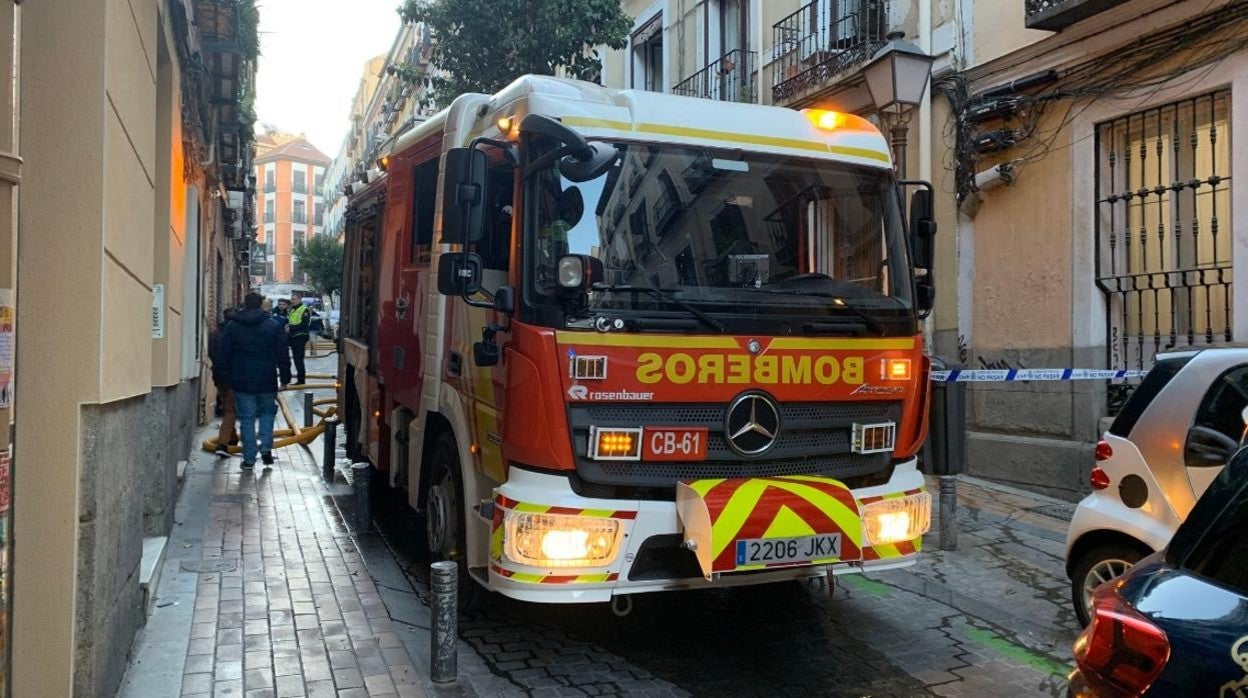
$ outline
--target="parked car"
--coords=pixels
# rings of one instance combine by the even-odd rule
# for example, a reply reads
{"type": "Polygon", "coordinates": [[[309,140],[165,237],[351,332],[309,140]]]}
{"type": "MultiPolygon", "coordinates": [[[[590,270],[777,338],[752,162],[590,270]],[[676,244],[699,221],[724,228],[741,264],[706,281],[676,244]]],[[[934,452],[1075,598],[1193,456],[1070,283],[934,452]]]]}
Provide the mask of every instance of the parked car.
{"type": "Polygon", "coordinates": [[[1150,556],[1114,582],[1095,588],[1092,620],[1073,645],[1077,667],[1070,677],[1071,696],[1219,696],[1230,698],[1248,695],[1248,449],[1241,449],[1199,500],[1164,551],[1150,556]]]}
{"type": "Polygon", "coordinates": [[[1160,355],[1095,448],[1096,465],[1090,475],[1092,493],[1078,504],[1067,534],[1066,563],[1073,605],[1080,622],[1087,625],[1095,587],[1120,575],[1143,558],[1164,547],[1207,487],[1236,449],[1244,426],[1239,417],[1248,402],[1248,348],[1220,348],[1160,355]]]}

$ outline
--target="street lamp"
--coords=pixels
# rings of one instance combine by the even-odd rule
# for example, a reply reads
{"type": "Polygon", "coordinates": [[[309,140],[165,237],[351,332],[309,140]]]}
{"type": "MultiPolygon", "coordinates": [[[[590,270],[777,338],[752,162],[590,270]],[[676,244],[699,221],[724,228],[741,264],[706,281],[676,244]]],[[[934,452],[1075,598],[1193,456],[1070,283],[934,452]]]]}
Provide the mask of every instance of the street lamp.
{"type": "Polygon", "coordinates": [[[913,44],[904,40],[904,32],[892,32],[887,35],[888,43],[876,52],[864,69],[866,83],[883,125],[889,129],[897,174],[904,177],[906,173],[905,154],[908,128],[912,108],[920,103],[927,88],[934,58],[913,44]]]}

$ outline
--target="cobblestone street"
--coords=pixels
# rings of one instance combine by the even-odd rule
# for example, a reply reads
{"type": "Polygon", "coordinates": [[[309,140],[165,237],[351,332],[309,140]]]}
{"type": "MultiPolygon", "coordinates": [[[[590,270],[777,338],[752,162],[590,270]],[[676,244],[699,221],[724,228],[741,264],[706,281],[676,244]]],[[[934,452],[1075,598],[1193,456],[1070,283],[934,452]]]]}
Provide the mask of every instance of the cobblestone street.
{"type": "MultiPolygon", "coordinates": [[[[968,478],[960,483],[960,549],[942,553],[934,523],[919,564],[907,570],[839,577],[831,599],[821,584],[785,584],[710,592],[681,592],[638,596],[633,614],[618,619],[604,606],[534,606],[492,595],[462,617],[458,685],[436,689],[428,680],[428,561],[413,513],[393,497],[378,496],[374,529],[361,537],[347,525],[354,503],[341,457],[337,482],[327,486],[320,477],[319,440],[309,448],[281,448],[275,468],[242,474],[236,457],[228,461],[196,452],[189,465],[152,615],[138,642],[122,696],[231,695],[264,696],[468,695],[706,695],[1002,696],[1060,695],[1076,629],[1063,570],[1062,544],[1069,505],[968,478]]],[[[309,363],[312,371],[333,370],[329,358],[309,363]]],[[[288,399],[299,420],[299,400],[288,399]]]]}

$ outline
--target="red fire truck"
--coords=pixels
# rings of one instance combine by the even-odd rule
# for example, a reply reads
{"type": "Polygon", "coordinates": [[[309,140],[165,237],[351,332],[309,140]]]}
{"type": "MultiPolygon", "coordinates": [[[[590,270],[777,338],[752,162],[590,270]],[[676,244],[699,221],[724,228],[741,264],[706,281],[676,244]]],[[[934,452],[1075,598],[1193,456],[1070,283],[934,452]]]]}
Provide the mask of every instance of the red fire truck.
{"type": "Polygon", "coordinates": [[[433,555],[461,563],[462,576],[508,596],[538,602],[620,602],[637,592],[752,584],[913,564],[930,521],[930,499],[914,457],[925,437],[929,372],[918,324],[935,297],[929,267],[933,233],[930,186],[913,191],[908,222],[886,142],[874,125],[854,114],[709,101],[530,75],[494,95],[467,94],[396,140],[351,197],[347,217],[341,403],[347,447],[354,458],[365,459],[420,513],[433,555]]]}

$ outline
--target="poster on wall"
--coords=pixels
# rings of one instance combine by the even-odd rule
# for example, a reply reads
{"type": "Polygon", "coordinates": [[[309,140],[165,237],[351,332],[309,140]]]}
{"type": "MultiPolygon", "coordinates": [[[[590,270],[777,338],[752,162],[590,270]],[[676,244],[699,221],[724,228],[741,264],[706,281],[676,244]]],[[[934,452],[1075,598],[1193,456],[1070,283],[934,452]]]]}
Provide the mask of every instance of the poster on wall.
{"type": "Polygon", "coordinates": [[[7,409],[12,406],[14,386],[13,381],[14,355],[15,304],[12,289],[0,289],[0,409],[7,409]]]}

